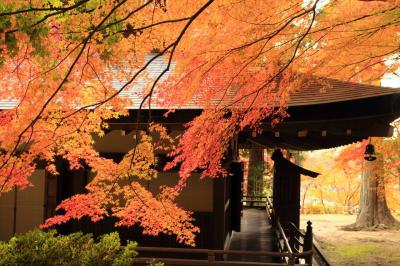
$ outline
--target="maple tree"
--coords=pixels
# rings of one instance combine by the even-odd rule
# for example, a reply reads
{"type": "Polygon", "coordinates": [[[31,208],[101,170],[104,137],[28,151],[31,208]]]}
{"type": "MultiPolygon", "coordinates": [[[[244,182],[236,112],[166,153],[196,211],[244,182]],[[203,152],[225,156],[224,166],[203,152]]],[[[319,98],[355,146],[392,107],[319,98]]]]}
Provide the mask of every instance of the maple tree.
{"type": "Polygon", "coordinates": [[[389,190],[386,194],[386,198],[388,202],[388,205],[394,209],[400,209],[400,172],[400,138],[398,132],[400,132],[400,121],[398,120],[393,123],[395,130],[395,135],[391,138],[385,139],[379,147],[378,147],[384,155],[384,176],[386,188],[389,190]]]}
{"type": "Polygon", "coordinates": [[[88,165],[97,175],[87,187],[88,194],[72,196],[58,207],[65,210],[65,215],[49,219],[44,226],[49,226],[86,215],[94,221],[110,216],[118,217],[120,225],[142,224],[148,234],[169,233],[178,235],[178,240],[193,245],[194,234],[199,229],[191,224],[190,213],[181,209],[173,201],[193,171],[202,169],[202,177],[226,176],[226,171],[221,163],[232,137],[245,128],[253,128],[257,133],[259,122],[267,118],[274,124],[284,118],[288,92],[298,89],[314,75],[358,82],[369,82],[397,69],[400,63],[384,64],[388,60],[393,60],[399,54],[399,1],[293,1],[253,0],[243,1],[229,0],[177,1],[155,0],[69,0],[29,1],[5,0],[0,2],[0,99],[16,99],[16,108],[0,112],[0,193],[5,193],[15,186],[22,189],[30,185],[29,178],[38,160],[46,160],[47,170],[56,175],[55,157],[62,157],[70,163],[71,168],[78,168],[88,165]],[[119,164],[101,157],[93,147],[93,135],[103,135],[108,120],[129,114],[125,107],[133,103],[119,95],[137,86],[139,80],[149,82],[141,91],[142,100],[134,104],[140,109],[150,109],[161,98],[165,109],[179,108],[196,98],[205,110],[189,124],[188,128],[170,153],[173,157],[166,170],[179,164],[181,180],[176,187],[162,189],[160,195],[152,195],[137,181],[154,178],[158,175],[151,167],[155,151],[167,149],[165,142],[174,144],[164,129],[153,124],[147,133],[136,133],[137,144],[119,164]],[[148,70],[154,61],[165,60],[164,70],[154,76],[148,70]],[[157,132],[165,141],[159,145],[149,132],[157,132]],[[125,199],[124,204],[114,199],[120,196],[125,199]]]}
{"type": "MultiPolygon", "coordinates": [[[[361,158],[355,156],[350,159],[341,153],[342,148],[312,152],[305,154],[304,167],[312,167],[322,174],[317,179],[302,178],[302,207],[303,213],[306,212],[341,213],[345,213],[349,214],[354,213],[355,209],[359,202],[360,182],[361,165],[357,163],[363,159],[363,154],[358,154],[361,158]]],[[[363,143],[358,143],[353,145],[359,147],[363,143]]]]}

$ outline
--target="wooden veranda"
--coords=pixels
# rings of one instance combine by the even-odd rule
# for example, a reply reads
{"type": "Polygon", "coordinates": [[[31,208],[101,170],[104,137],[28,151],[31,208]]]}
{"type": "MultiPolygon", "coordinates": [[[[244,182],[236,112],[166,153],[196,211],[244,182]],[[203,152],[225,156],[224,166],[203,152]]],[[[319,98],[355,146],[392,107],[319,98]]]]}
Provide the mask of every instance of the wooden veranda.
{"type": "Polygon", "coordinates": [[[244,197],[243,202],[257,202],[257,206],[245,207],[243,211],[241,232],[234,232],[228,249],[223,250],[180,248],[138,247],[139,256],[136,260],[135,265],[144,265],[150,262],[159,261],[164,263],[168,266],[183,265],[189,266],[196,265],[228,265],[247,266],[290,265],[329,265],[328,261],[324,258],[319,250],[313,242],[311,223],[309,223],[306,232],[301,231],[294,226],[289,230],[283,229],[279,221],[279,217],[275,217],[275,213],[271,201],[266,197],[244,197]]]}

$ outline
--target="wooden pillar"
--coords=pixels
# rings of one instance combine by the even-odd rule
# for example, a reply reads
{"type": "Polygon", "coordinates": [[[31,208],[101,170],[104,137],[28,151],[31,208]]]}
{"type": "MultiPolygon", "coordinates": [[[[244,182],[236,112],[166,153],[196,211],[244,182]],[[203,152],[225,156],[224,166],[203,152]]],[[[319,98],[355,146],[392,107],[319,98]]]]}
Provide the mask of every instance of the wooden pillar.
{"type": "Polygon", "coordinates": [[[300,176],[301,174],[313,177],[319,176],[319,174],[300,167],[284,158],[282,152],[278,149],[273,153],[272,158],[274,161],[274,169],[273,192],[273,204],[276,216],[280,218],[282,226],[291,222],[298,228],[299,227],[300,213],[300,176]]]}
{"type": "Polygon", "coordinates": [[[223,177],[214,179],[213,192],[213,199],[214,197],[213,203],[214,229],[213,240],[214,238],[213,245],[212,249],[223,249],[224,243],[224,233],[225,229],[224,227],[225,223],[224,206],[225,190],[224,181],[223,177]]]}
{"type": "Polygon", "coordinates": [[[288,165],[284,163],[275,161],[274,170],[273,193],[273,203],[276,215],[280,218],[283,227],[284,227],[291,222],[295,224],[297,228],[299,227],[300,213],[300,174],[292,171],[288,165]]]}
{"type": "Polygon", "coordinates": [[[242,203],[241,201],[242,195],[243,170],[243,163],[239,162],[233,162],[230,168],[231,188],[231,195],[230,199],[231,203],[231,228],[235,231],[240,232],[241,225],[240,220],[241,222],[242,203]]]}
{"type": "Polygon", "coordinates": [[[14,186],[14,199],[13,206],[14,204],[13,209],[13,236],[17,235],[16,234],[17,215],[17,203],[18,195],[17,197],[18,191],[18,190],[16,186],[14,186]]]}

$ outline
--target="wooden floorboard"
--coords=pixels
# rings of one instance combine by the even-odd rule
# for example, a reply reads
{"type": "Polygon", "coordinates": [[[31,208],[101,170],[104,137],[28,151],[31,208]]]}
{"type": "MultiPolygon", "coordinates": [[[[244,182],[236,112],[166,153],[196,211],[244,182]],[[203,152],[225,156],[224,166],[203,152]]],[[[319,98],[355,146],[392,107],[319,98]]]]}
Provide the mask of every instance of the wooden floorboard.
{"type": "MultiPolygon", "coordinates": [[[[231,242],[229,248],[231,250],[264,251],[276,251],[274,248],[272,228],[268,221],[267,216],[265,209],[248,208],[243,210],[243,215],[241,221],[241,232],[233,232],[231,242]]],[[[229,255],[228,260],[256,262],[275,262],[274,258],[268,257],[256,257],[229,255]]]]}

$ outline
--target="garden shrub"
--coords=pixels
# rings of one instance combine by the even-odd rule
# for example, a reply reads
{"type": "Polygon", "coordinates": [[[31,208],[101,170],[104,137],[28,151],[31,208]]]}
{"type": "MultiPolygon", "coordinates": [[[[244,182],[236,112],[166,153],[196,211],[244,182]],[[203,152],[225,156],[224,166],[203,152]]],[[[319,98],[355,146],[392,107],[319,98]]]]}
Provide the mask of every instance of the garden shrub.
{"type": "Polygon", "coordinates": [[[7,242],[0,242],[0,265],[91,265],[113,265],[118,266],[129,265],[133,265],[134,259],[137,253],[135,252],[136,242],[130,242],[125,246],[120,246],[120,239],[117,232],[104,235],[96,242],[90,234],[75,233],[68,235],[58,235],[55,230],[44,232],[40,230],[34,230],[24,234],[18,235],[12,238],[7,242]]]}

